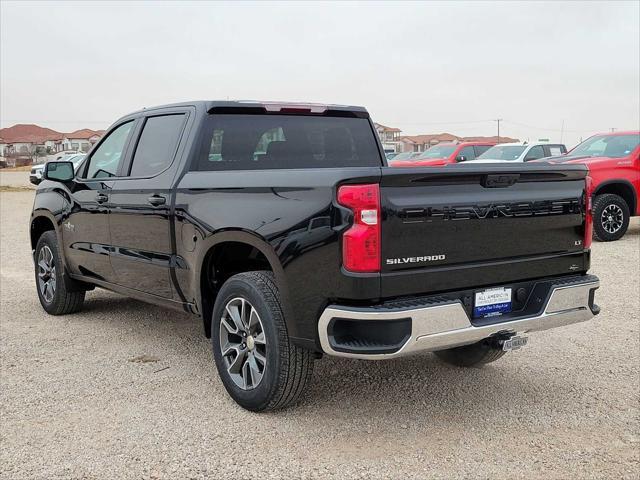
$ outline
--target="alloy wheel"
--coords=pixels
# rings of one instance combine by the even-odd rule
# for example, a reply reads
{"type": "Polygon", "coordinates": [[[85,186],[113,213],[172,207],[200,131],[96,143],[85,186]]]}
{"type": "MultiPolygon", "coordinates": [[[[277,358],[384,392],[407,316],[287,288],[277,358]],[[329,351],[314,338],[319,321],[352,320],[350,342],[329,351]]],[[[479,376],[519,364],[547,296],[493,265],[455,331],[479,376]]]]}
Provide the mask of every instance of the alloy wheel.
{"type": "Polygon", "coordinates": [[[45,245],[39,251],[37,266],[38,270],[38,284],[40,292],[44,300],[48,303],[52,303],[56,289],[56,268],[53,254],[49,246],[45,245]]]}
{"type": "Polygon", "coordinates": [[[266,340],[262,322],[257,310],[244,298],[238,297],[229,301],[225,306],[220,323],[220,333],[219,338],[223,361],[232,380],[240,389],[249,390],[256,388],[263,378],[266,367],[266,340]]]}
{"type": "Polygon", "coordinates": [[[602,226],[608,233],[612,234],[617,232],[621,228],[623,224],[624,216],[622,209],[618,205],[614,204],[610,204],[605,207],[602,212],[601,217],[601,222],[602,226]]]}

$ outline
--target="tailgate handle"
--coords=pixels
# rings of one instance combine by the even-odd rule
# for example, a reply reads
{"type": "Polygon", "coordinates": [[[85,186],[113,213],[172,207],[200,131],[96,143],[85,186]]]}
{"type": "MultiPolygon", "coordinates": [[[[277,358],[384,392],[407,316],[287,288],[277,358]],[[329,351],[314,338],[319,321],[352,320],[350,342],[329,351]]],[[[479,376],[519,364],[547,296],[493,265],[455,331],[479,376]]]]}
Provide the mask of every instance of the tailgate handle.
{"type": "Polygon", "coordinates": [[[484,176],[481,183],[483,187],[488,188],[502,188],[511,186],[515,184],[519,180],[520,174],[496,174],[492,175],[490,174],[484,176]]]}

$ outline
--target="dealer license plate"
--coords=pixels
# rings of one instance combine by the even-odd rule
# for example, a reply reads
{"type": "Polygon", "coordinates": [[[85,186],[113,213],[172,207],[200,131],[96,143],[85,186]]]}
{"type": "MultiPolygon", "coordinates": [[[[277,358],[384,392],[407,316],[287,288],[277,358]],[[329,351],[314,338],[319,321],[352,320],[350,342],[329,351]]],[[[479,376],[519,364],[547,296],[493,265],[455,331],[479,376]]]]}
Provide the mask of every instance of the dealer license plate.
{"type": "Polygon", "coordinates": [[[503,287],[499,288],[493,288],[475,292],[475,301],[473,313],[474,317],[484,317],[500,315],[511,311],[511,301],[512,289],[503,287]]]}

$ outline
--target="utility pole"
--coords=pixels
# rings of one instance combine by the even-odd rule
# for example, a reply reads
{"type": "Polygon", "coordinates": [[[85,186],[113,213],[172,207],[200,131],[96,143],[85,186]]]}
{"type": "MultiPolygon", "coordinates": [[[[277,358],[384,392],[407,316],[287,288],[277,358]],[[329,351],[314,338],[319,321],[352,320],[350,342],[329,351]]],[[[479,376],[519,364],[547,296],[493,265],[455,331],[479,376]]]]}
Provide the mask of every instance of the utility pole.
{"type": "Polygon", "coordinates": [[[497,143],[500,143],[500,122],[504,120],[500,118],[493,120],[497,122],[497,143]]]}

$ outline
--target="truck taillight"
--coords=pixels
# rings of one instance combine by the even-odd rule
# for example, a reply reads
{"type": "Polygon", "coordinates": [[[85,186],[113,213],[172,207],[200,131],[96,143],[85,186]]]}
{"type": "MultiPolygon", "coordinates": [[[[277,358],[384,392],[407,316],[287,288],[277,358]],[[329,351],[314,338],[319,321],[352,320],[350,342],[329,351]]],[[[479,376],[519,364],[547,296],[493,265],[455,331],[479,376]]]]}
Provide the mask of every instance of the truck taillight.
{"type": "Polygon", "coordinates": [[[593,229],[592,199],[593,189],[593,182],[591,177],[587,175],[585,179],[586,184],[585,187],[585,225],[583,245],[585,249],[589,249],[592,243],[593,229]]]}
{"type": "Polygon", "coordinates": [[[353,272],[380,272],[380,223],[381,217],[379,184],[360,184],[358,185],[346,185],[339,187],[337,197],[338,203],[350,209],[354,217],[353,224],[343,235],[343,265],[346,270],[353,272]]]}

